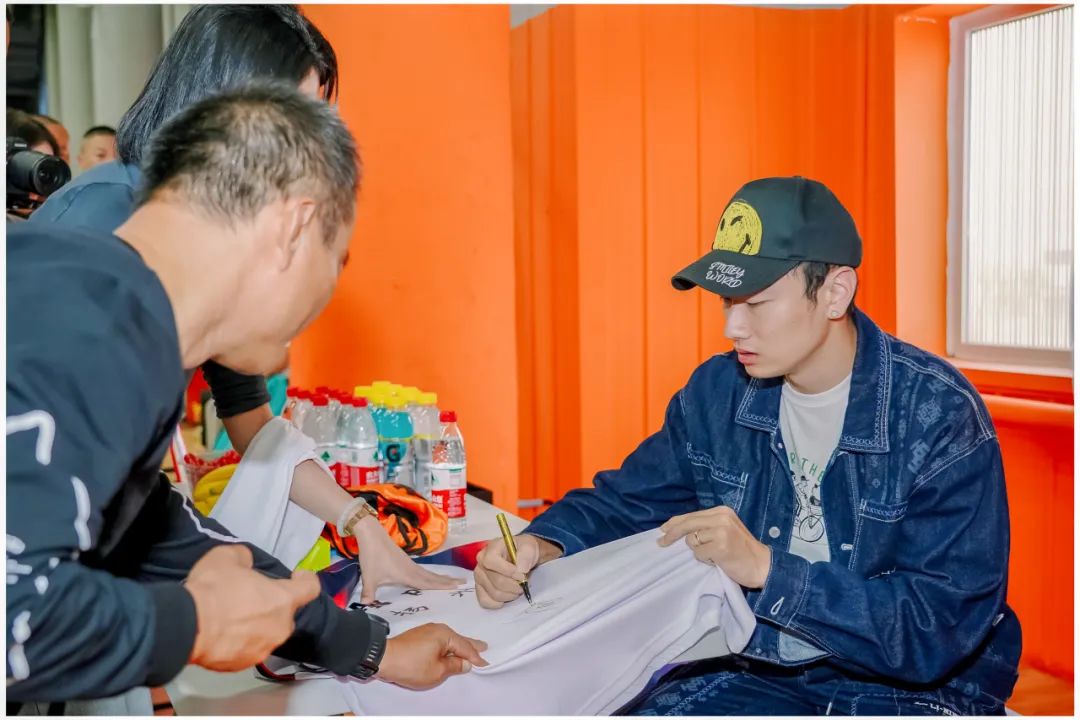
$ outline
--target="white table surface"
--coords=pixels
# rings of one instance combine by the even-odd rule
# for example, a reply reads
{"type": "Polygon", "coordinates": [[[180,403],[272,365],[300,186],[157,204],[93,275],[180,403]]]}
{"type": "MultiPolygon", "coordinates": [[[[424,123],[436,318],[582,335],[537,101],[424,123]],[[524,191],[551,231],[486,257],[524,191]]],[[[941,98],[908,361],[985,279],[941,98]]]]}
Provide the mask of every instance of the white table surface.
{"type": "MultiPolygon", "coordinates": [[[[219,673],[188,665],[166,688],[177,715],[290,715],[323,716],[342,714],[350,711],[333,679],[316,679],[287,683],[275,683],[257,678],[251,669],[233,673],[219,673]]],[[[440,550],[498,537],[499,532],[496,520],[497,507],[471,496],[467,496],[467,513],[468,523],[465,533],[451,534],[440,550]]],[[[721,635],[713,631],[674,662],[680,662],[726,655],[729,651],[721,635]]],[[[506,513],[511,532],[518,533],[527,525],[525,519],[506,513]]]]}
{"type": "MultiPolygon", "coordinates": [[[[177,715],[307,715],[324,716],[345,713],[349,709],[337,689],[326,684],[337,682],[332,679],[317,679],[288,683],[275,683],[257,678],[252,669],[231,673],[218,673],[189,664],[166,688],[177,715]]],[[[500,511],[491,504],[467,495],[467,526],[464,532],[450,534],[438,551],[483,540],[490,540],[500,535],[495,515],[500,511]]],[[[525,519],[506,513],[511,532],[519,532],[528,524],[525,519]]]]}

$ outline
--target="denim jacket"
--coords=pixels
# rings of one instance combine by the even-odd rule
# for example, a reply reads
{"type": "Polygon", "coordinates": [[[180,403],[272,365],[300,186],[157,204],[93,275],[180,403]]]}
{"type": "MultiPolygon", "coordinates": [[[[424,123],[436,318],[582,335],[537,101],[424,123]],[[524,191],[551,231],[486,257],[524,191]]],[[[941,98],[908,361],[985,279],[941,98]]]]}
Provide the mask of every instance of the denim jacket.
{"type": "Polygon", "coordinates": [[[771,565],[764,588],[746,593],[759,624],[742,656],[788,666],[811,663],[835,669],[839,677],[898,686],[952,687],[974,699],[1005,701],[1012,692],[1020,651],[1020,625],[1006,601],[1009,542],[1009,518],[1000,448],[992,422],[978,393],[956,369],[943,360],[884,333],[867,316],[856,309],[857,348],[842,435],[824,474],[821,493],[831,561],[812,563],[788,551],[796,501],[778,423],[782,379],[750,379],[732,353],[716,356],[701,365],[669,403],[663,427],[639,445],[618,470],[599,472],[592,488],[573,490],[534,521],[525,532],[550,540],[569,554],[658,526],[673,516],[723,505],[735,510],[752,535],[771,548],[771,565]]]}

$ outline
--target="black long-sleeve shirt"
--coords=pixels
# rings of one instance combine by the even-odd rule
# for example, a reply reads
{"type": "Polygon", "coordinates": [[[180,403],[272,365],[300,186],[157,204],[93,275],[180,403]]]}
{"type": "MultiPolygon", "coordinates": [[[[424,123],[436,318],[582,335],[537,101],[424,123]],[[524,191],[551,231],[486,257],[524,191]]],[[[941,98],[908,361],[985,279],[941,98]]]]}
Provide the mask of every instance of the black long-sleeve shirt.
{"type": "MultiPolygon", "coordinates": [[[[201,515],[158,472],[179,415],[185,382],[172,306],[157,277],[131,248],[113,235],[42,224],[26,224],[9,232],[7,242],[7,691],[9,701],[50,701],[111,696],[135,686],[163,684],[177,674],[189,658],[197,628],[193,599],[180,583],[198,559],[217,544],[237,542],[221,525],[201,515]]],[[[369,642],[369,621],[364,614],[343,612],[324,594],[297,612],[295,633],[275,654],[346,674],[355,669],[369,642]]],[[[289,569],[253,546],[256,567],[269,576],[288,577],[289,569]]]]}

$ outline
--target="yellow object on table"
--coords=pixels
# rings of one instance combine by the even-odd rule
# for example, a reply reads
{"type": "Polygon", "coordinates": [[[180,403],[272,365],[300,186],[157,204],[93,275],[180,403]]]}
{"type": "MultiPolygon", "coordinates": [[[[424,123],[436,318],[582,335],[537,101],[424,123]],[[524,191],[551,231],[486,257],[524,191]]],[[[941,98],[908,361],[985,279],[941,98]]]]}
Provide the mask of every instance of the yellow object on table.
{"type": "Polygon", "coordinates": [[[231,464],[210,471],[199,480],[195,487],[192,498],[196,508],[204,515],[208,516],[237,468],[238,464],[231,464]]]}
{"type": "Polygon", "coordinates": [[[309,553],[298,563],[295,569],[302,569],[317,572],[328,567],[331,563],[331,545],[324,537],[319,537],[309,553]]]}

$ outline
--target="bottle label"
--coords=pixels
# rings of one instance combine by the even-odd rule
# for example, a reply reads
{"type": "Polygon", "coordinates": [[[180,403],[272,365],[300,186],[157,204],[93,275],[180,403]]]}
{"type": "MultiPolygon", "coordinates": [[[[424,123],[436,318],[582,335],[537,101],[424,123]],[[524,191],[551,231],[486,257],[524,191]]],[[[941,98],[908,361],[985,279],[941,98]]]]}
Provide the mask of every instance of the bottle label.
{"type": "Polygon", "coordinates": [[[380,439],[379,448],[383,458],[385,458],[388,466],[395,466],[401,463],[405,460],[408,453],[408,442],[395,439],[380,439]]]}
{"type": "Polygon", "coordinates": [[[338,485],[348,490],[353,490],[368,485],[377,485],[382,482],[382,467],[364,467],[357,465],[347,465],[343,463],[335,463],[329,467],[338,485]]]}
{"type": "Polygon", "coordinates": [[[326,461],[330,468],[338,484],[343,488],[349,490],[383,482],[382,477],[382,465],[379,459],[377,451],[373,448],[365,451],[351,448],[336,448],[331,460],[326,461]]]}
{"type": "Polygon", "coordinates": [[[444,511],[450,519],[464,518],[466,514],[466,466],[458,464],[441,464],[429,464],[431,483],[431,502],[444,511]]]}

